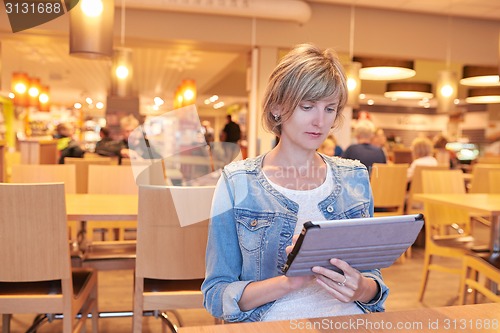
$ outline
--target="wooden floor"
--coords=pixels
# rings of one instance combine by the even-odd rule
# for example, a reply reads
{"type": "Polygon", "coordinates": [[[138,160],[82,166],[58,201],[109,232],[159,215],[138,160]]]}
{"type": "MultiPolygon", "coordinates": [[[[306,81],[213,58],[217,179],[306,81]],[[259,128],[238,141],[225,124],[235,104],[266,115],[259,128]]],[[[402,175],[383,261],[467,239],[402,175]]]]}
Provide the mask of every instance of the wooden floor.
{"type": "MultiPolygon", "coordinates": [[[[418,293],[422,277],[423,255],[423,248],[413,248],[413,257],[403,264],[398,262],[386,269],[382,270],[383,277],[390,289],[390,294],[386,306],[386,311],[394,311],[428,307],[448,306],[457,304],[457,297],[459,281],[458,276],[437,272],[431,272],[423,304],[418,301],[418,293]]],[[[113,272],[99,272],[99,308],[100,312],[113,311],[130,311],[132,307],[133,271],[115,271],[113,272]]],[[[131,332],[132,320],[131,316],[122,318],[99,318],[99,328],[101,333],[131,332]]],[[[186,326],[210,325],[214,323],[213,318],[203,310],[180,311],[186,326]]],[[[13,315],[11,323],[11,332],[18,333],[27,331],[35,315],[13,315]]],[[[160,332],[160,320],[153,317],[144,317],[143,332],[160,332]]],[[[37,332],[61,332],[61,319],[53,322],[43,324],[37,332]]],[[[459,267],[459,262],[448,262],[452,266],[459,267]]],[[[91,331],[89,322],[87,332],[91,331]]]]}

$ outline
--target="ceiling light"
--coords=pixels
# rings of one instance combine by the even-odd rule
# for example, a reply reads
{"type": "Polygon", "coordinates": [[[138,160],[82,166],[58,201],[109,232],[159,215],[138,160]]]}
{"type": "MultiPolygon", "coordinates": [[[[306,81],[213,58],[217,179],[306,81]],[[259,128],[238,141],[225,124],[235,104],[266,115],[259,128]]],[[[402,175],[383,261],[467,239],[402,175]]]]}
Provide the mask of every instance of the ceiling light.
{"type": "Polygon", "coordinates": [[[473,88],[468,90],[468,97],[465,99],[467,103],[478,104],[500,103],[500,87],[482,87],[480,88],[473,88]]]}
{"type": "Polygon", "coordinates": [[[436,89],[436,95],[438,104],[437,107],[438,112],[446,113],[454,111],[456,105],[454,102],[457,97],[457,76],[455,72],[448,70],[443,70],[438,73],[438,79],[436,89]]]}
{"type": "Polygon", "coordinates": [[[74,6],[70,12],[70,55],[78,56],[93,59],[106,57],[108,58],[112,57],[113,47],[114,13],[114,0],[86,0],[80,2],[80,6],[74,6]]]}
{"type": "Polygon", "coordinates": [[[460,80],[460,84],[468,86],[500,86],[500,84],[498,72],[498,68],[493,66],[471,66],[467,65],[463,67],[463,78],[460,80]]]}
{"type": "Polygon", "coordinates": [[[388,98],[405,99],[420,99],[427,98],[429,99],[433,97],[432,90],[432,85],[428,83],[414,82],[391,82],[386,85],[386,91],[383,95],[388,98]]]}
{"type": "Polygon", "coordinates": [[[345,68],[347,79],[348,96],[348,100],[347,104],[353,108],[359,107],[359,98],[361,87],[361,81],[359,75],[359,71],[361,67],[361,63],[357,62],[351,62],[343,67],[345,68]]]}
{"type": "Polygon", "coordinates": [[[362,67],[359,72],[359,75],[362,80],[396,80],[410,78],[416,75],[414,68],[414,62],[412,61],[392,59],[373,58],[363,57],[354,57],[353,61],[362,63],[362,67]]]}

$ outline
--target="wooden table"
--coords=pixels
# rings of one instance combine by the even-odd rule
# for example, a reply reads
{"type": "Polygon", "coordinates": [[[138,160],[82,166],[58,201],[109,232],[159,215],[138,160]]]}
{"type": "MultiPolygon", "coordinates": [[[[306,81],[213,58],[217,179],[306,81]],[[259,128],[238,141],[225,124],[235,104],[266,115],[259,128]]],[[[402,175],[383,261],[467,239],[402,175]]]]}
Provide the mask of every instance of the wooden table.
{"type": "Polygon", "coordinates": [[[492,217],[490,243],[490,247],[492,255],[496,256],[500,255],[500,194],[466,193],[468,194],[415,194],[415,198],[420,201],[431,203],[444,204],[457,208],[466,209],[472,213],[478,213],[482,215],[488,215],[492,217]]]}
{"type": "Polygon", "coordinates": [[[80,221],[80,229],[77,235],[77,240],[80,247],[81,247],[86,235],[86,221],[133,221],[137,220],[138,212],[138,195],[97,194],[66,194],[66,212],[68,221],[80,221]]]}
{"type": "Polygon", "coordinates": [[[179,333],[240,333],[271,332],[275,333],[286,332],[296,332],[300,331],[313,333],[324,332],[374,332],[378,333],[389,332],[449,332],[500,332],[500,304],[495,303],[483,304],[434,308],[425,308],[412,310],[369,314],[332,317],[306,320],[298,320],[267,322],[226,324],[197,327],[181,327],[179,333]]]}
{"type": "Polygon", "coordinates": [[[132,195],[98,194],[66,194],[66,209],[68,220],[80,220],[78,221],[101,220],[111,221],[120,220],[137,220],[138,210],[138,195],[132,195]]]}

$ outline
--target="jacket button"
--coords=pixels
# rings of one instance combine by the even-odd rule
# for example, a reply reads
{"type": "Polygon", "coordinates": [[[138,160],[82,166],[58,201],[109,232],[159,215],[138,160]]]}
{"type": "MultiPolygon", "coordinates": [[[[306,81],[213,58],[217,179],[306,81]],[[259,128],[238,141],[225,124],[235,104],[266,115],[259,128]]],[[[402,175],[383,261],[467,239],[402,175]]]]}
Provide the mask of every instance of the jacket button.
{"type": "Polygon", "coordinates": [[[249,224],[253,227],[257,226],[258,223],[257,220],[254,220],[249,224]]]}
{"type": "Polygon", "coordinates": [[[331,213],[335,210],[334,209],[332,206],[328,206],[326,210],[327,210],[327,212],[331,213]]]}

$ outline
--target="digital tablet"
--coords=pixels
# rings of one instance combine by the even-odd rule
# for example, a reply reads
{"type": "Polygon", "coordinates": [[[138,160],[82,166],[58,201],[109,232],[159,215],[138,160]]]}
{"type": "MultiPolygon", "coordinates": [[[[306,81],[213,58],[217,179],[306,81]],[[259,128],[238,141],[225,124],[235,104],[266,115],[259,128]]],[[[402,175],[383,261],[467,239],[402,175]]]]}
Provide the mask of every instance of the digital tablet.
{"type": "Polygon", "coordinates": [[[330,259],[337,258],[345,261],[358,270],[365,270],[389,267],[413,244],[424,223],[424,217],[421,213],[412,215],[404,215],[392,216],[306,222],[300,235],[282,270],[288,276],[312,275],[311,267],[320,266],[341,272],[338,268],[330,264],[330,259]]]}

